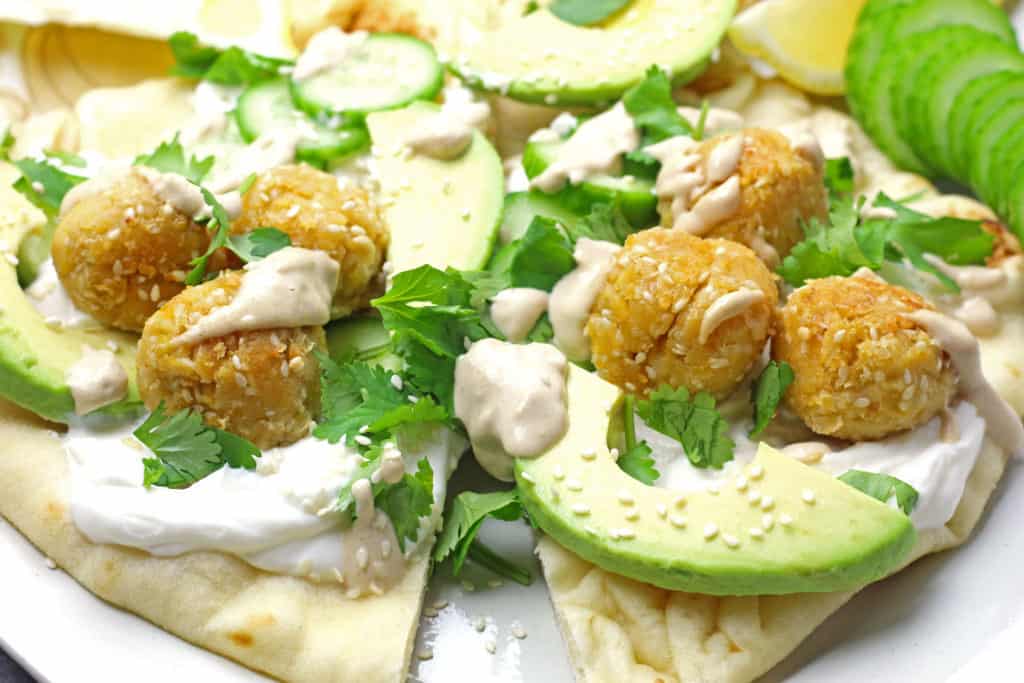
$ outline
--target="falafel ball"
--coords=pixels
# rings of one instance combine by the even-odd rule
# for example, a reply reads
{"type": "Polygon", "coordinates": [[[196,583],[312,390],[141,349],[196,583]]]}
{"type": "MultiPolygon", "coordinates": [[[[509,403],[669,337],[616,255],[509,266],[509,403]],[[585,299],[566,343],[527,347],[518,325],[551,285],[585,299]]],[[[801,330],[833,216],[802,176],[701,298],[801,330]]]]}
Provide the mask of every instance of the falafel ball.
{"type": "Polygon", "coordinates": [[[96,190],[83,193],[62,215],[53,237],[52,258],[59,278],[76,307],[105,324],[128,331],[140,332],[149,317],[164,303],[182,291],[191,260],[205,252],[210,242],[209,231],[159,198],[147,180],[134,168],[110,179],[109,185],[96,185],[96,190]]]}
{"type": "Polygon", "coordinates": [[[792,365],[796,379],[786,394],[787,405],[816,433],[854,441],[873,440],[921,425],[945,409],[955,391],[956,375],[946,354],[922,326],[904,317],[915,310],[936,310],[917,294],[887,283],[873,274],[860,274],[850,277],[830,277],[812,281],[793,293],[779,313],[780,329],[773,342],[773,356],[792,365]]]}
{"type": "MultiPolygon", "coordinates": [[[[701,236],[732,240],[750,247],[770,268],[774,268],[804,236],[802,224],[815,217],[824,220],[827,216],[828,203],[823,174],[823,158],[815,140],[809,137],[804,144],[794,144],[779,132],[757,128],[748,128],[735,134],[721,135],[702,141],[693,152],[703,160],[705,178],[711,174],[708,165],[714,157],[714,151],[722,145],[733,144],[735,136],[742,136],[742,149],[735,170],[739,183],[739,207],[728,216],[710,226],[701,236]]],[[[677,217],[673,208],[674,198],[662,198],[658,206],[664,227],[673,227],[677,217]]],[[[716,189],[719,185],[707,184],[699,190],[700,194],[688,198],[689,205],[694,206],[705,196],[716,189]]]]}
{"type": "Polygon", "coordinates": [[[354,186],[341,189],[335,176],[306,165],[283,165],[260,174],[250,189],[244,194],[241,215],[232,224],[231,233],[241,234],[263,227],[275,227],[289,235],[294,246],[324,251],[339,263],[341,270],[336,293],[332,305],[332,318],[339,318],[366,307],[371,299],[383,292],[383,282],[379,277],[389,242],[389,234],[377,205],[363,189],[354,186]]]}
{"type": "Polygon", "coordinates": [[[204,315],[231,302],[241,285],[242,272],[224,272],[216,279],[183,291],[151,317],[144,328],[137,355],[138,383],[141,396],[148,408],[155,409],[162,401],[170,412],[192,409],[200,413],[206,423],[244,437],[263,449],[290,444],[306,436],[320,408],[319,364],[312,352],[327,349],[323,327],[314,326],[238,332],[192,344],[175,343],[175,339],[204,315]]]}
{"type": "Polygon", "coordinates": [[[655,228],[629,236],[594,304],[586,329],[592,348],[592,359],[600,375],[628,391],[644,395],[664,384],[724,397],[733,391],[758,359],[771,332],[778,293],[774,277],[750,249],[738,243],[721,239],[701,239],[679,230],[655,228]]]}

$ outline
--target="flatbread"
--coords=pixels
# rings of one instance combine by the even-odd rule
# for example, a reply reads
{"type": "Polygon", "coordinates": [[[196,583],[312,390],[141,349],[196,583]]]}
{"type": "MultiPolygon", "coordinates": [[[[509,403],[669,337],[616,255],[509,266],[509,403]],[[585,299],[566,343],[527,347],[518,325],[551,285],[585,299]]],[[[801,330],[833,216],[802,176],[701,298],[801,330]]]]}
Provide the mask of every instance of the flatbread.
{"type": "MultiPolygon", "coordinates": [[[[585,561],[546,537],[540,538],[537,550],[578,683],[748,683],[785,658],[832,613],[854,596],[857,591],[756,597],[719,597],[664,590],[610,573],[585,561]]],[[[827,107],[812,104],[804,95],[779,82],[760,83],[740,98],[741,110],[750,125],[777,126],[801,120],[811,128],[845,129],[850,157],[861,170],[857,190],[871,196],[880,189],[895,197],[936,191],[925,178],[896,170],[848,116],[827,107]]],[[[922,533],[903,567],[923,556],[962,544],[974,529],[1006,466],[1007,455],[987,439],[954,516],[943,528],[922,533]]],[[[1018,413],[1024,414],[1024,360],[1015,349],[1024,330],[1024,313],[1003,315],[1003,328],[998,336],[983,340],[983,364],[988,379],[1018,413]]]]}
{"type": "Polygon", "coordinates": [[[87,589],[112,604],[128,610],[190,642],[223,655],[249,667],[289,681],[347,681],[395,683],[405,678],[427,577],[428,559],[426,554],[413,560],[403,581],[382,596],[348,600],[340,586],[262,572],[237,559],[220,553],[197,552],[173,558],[159,558],[131,548],[93,544],[78,531],[69,513],[69,476],[64,449],[52,426],[5,401],[0,401],[0,514],[87,589]]]}

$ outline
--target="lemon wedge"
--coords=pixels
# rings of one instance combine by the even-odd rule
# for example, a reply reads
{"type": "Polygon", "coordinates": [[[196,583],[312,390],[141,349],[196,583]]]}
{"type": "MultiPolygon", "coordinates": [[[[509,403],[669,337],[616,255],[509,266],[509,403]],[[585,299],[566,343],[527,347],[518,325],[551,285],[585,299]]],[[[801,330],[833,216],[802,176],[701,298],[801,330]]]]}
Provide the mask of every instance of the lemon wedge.
{"type": "Polygon", "coordinates": [[[859,13],[866,0],[765,0],[748,8],[735,17],[728,31],[728,35],[743,54],[763,60],[777,71],[783,78],[804,90],[819,94],[834,95],[842,94],[845,90],[843,74],[848,46],[859,13]]]}

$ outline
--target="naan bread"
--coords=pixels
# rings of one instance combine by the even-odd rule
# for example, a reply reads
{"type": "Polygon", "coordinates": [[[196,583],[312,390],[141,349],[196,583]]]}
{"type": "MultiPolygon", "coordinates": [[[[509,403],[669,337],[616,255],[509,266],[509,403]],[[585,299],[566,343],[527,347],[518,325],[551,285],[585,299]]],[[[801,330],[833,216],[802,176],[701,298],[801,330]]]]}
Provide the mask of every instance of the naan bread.
{"type": "MultiPolygon", "coordinates": [[[[829,616],[857,592],[755,597],[717,597],[664,590],[603,571],[543,536],[537,549],[578,683],[748,683],[763,674],[789,654],[829,616]]],[[[828,107],[812,104],[804,95],[781,83],[762,82],[747,95],[732,93],[748,124],[773,127],[798,122],[822,137],[833,134],[832,143],[843,145],[858,171],[857,189],[868,196],[882,190],[897,198],[917,193],[936,194],[933,187],[925,178],[896,170],[850,117],[828,107]]],[[[959,545],[969,537],[1004,470],[1008,456],[987,439],[955,514],[944,528],[923,533],[904,566],[925,555],[959,545]]],[[[988,379],[1018,413],[1024,414],[1024,359],[1014,349],[1024,333],[1024,313],[1003,315],[1003,327],[999,336],[983,340],[983,361],[988,379]]]]}

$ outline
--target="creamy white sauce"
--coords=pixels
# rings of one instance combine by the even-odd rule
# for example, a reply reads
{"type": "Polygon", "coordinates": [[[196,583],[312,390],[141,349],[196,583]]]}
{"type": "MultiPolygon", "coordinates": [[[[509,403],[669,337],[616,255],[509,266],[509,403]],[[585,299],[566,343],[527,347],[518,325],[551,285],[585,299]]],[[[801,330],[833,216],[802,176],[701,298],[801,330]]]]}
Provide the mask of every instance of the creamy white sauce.
{"type": "MultiPolygon", "coordinates": [[[[851,469],[888,474],[908,483],[919,492],[919,500],[911,515],[912,523],[920,530],[940,528],[952,517],[961,498],[968,478],[980,454],[986,431],[986,422],[971,403],[964,401],[952,409],[960,432],[951,440],[942,440],[943,418],[938,416],[918,428],[877,441],[846,445],[836,442],[835,446],[822,442],[795,443],[782,449],[785,453],[808,465],[838,476],[851,469]]],[[[704,491],[736,478],[754,458],[758,444],[746,437],[751,424],[746,421],[735,423],[730,435],[736,443],[735,458],[720,470],[696,468],[690,464],[679,442],[651,429],[641,421],[636,421],[637,438],[647,441],[651,447],[660,475],[656,486],[686,493],[704,491]]]]}
{"type": "Polygon", "coordinates": [[[578,184],[593,176],[601,174],[616,174],[620,168],[622,155],[637,148],[640,140],[639,133],[631,117],[621,102],[608,110],[583,123],[559,150],[557,157],[546,170],[532,180],[531,187],[550,193],[558,191],[567,183],[578,184]]]}
{"type": "Polygon", "coordinates": [[[49,258],[41,264],[36,278],[25,292],[30,303],[49,325],[71,328],[100,328],[101,324],[90,316],[76,308],[62,284],[55,269],[52,259],[49,258]]]}
{"type": "Polygon", "coordinates": [[[475,456],[483,469],[500,480],[512,482],[515,458],[529,458],[539,456],[563,436],[568,425],[566,397],[566,379],[568,363],[564,355],[551,345],[543,344],[522,345],[490,339],[475,342],[456,362],[454,407],[456,415],[466,427],[475,456]]]}
{"type": "Polygon", "coordinates": [[[290,163],[294,160],[297,146],[300,141],[309,135],[309,131],[300,126],[295,128],[282,128],[263,135],[258,138],[232,155],[229,164],[216,168],[212,176],[204,181],[204,187],[215,193],[230,193],[238,189],[251,174],[258,174],[278,166],[290,163]]]}
{"type": "Polygon", "coordinates": [[[621,246],[612,243],[585,238],[578,240],[573,252],[577,267],[557,282],[551,293],[548,306],[548,312],[554,335],[554,342],[569,359],[575,361],[585,361],[590,359],[590,342],[584,330],[592,308],[606,281],[621,246]]]}
{"type": "Polygon", "coordinates": [[[445,101],[440,111],[426,120],[421,129],[412,132],[405,140],[405,144],[415,153],[441,160],[449,160],[457,158],[464,154],[472,142],[474,134],[477,130],[483,131],[490,120],[491,110],[487,103],[474,100],[471,92],[464,88],[449,87],[445,91],[445,101]]]}
{"type": "MultiPolygon", "coordinates": [[[[144,178],[158,197],[179,212],[196,220],[208,219],[212,214],[212,207],[206,202],[199,187],[180,174],[161,172],[145,166],[137,166],[134,170],[144,178]]],[[[241,210],[241,199],[237,192],[226,192],[216,198],[231,219],[237,218],[241,210]]]]}
{"type": "Polygon", "coordinates": [[[368,34],[364,32],[347,33],[335,26],[331,26],[315,34],[309,41],[297,60],[292,73],[292,78],[297,81],[304,81],[345,62],[365,41],[368,34]]]}
{"type": "Polygon", "coordinates": [[[733,135],[713,148],[707,159],[706,165],[708,181],[712,183],[719,183],[725,180],[737,170],[745,145],[744,137],[740,135],[733,135]]]}
{"type": "Polygon", "coordinates": [[[230,304],[210,311],[173,340],[177,344],[195,344],[205,340],[240,331],[280,328],[291,328],[326,324],[330,319],[331,302],[337,286],[340,266],[324,252],[293,247],[287,247],[246,266],[241,285],[230,304]]]}
{"type": "MultiPolygon", "coordinates": [[[[183,490],[143,486],[143,459],[152,454],[130,435],[136,425],[73,424],[65,439],[71,477],[71,514],[77,526],[91,541],[134,547],[158,556],[174,556],[196,551],[219,551],[235,555],[256,567],[272,572],[333,581],[343,578],[351,596],[387,589],[404,559],[396,544],[392,524],[357,494],[358,520],[350,526],[333,507],[340,489],[350,482],[361,457],[353,449],[308,437],[288,447],[264,451],[255,471],[225,467],[183,490]],[[363,567],[356,557],[367,557],[363,567]]],[[[465,442],[451,431],[441,428],[403,453],[402,470],[414,471],[419,460],[426,456],[434,472],[435,512],[415,543],[406,543],[405,558],[432,537],[445,496],[446,481],[465,442]]]]}
{"type": "Polygon", "coordinates": [[[186,147],[190,147],[207,138],[214,137],[223,133],[229,124],[229,114],[235,109],[238,98],[242,91],[241,86],[226,86],[212,83],[208,81],[200,81],[191,97],[193,116],[179,132],[179,141],[186,147]]]}
{"type": "Polygon", "coordinates": [[[1000,331],[1001,321],[999,314],[988,300],[979,296],[972,296],[965,299],[952,311],[952,315],[966,325],[973,335],[980,337],[992,337],[1000,331]]]}
{"type": "Polygon", "coordinates": [[[128,393],[128,375],[114,354],[108,349],[96,350],[84,345],[81,357],[66,371],[65,380],[70,390],[74,403],[76,415],[84,415],[123,399],[128,393]]]}
{"type": "Polygon", "coordinates": [[[715,331],[725,322],[744,313],[753,306],[765,300],[764,292],[759,289],[741,288],[717,298],[707,309],[702,319],[698,339],[701,344],[705,344],[715,331]]]}
{"type": "Polygon", "coordinates": [[[1019,417],[1006,401],[1002,399],[985,377],[982,368],[980,347],[977,339],[964,324],[953,318],[934,311],[919,310],[904,316],[910,320],[922,326],[948,354],[958,375],[958,386],[960,393],[977,407],[979,413],[987,423],[989,436],[1005,451],[1014,456],[1024,450],[1024,428],[1019,417]]]}
{"type": "Polygon", "coordinates": [[[548,307],[549,295],[543,290],[531,288],[513,288],[501,291],[492,301],[490,311],[491,317],[501,333],[511,342],[519,342],[525,339],[548,307]]]}
{"type": "Polygon", "coordinates": [[[736,213],[741,205],[741,190],[739,176],[733,175],[724,182],[701,196],[689,210],[676,216],[673,227],[697,236],[704,236],[716,226],[736,213]]]}
{"type": "Polygon", "coordinates": [[[133,171],[133,167],[124,164],[112,163],[103,166],[94,176],[73,187],[67,192],[62,200],[59,213],[62,218],[84,199],[107,191],[133,171]]]}

